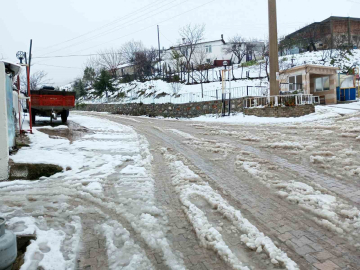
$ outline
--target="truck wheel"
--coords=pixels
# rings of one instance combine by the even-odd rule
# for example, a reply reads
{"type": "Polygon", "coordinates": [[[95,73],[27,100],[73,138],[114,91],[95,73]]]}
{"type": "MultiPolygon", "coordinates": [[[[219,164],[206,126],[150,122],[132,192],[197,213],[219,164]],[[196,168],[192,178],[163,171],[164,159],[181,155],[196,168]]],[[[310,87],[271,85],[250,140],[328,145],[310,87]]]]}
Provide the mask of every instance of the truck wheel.
{"type": "Polygon", "coordinates": [[[61,115],[62,123],[66,123],[67,122],[67,118],[69,114],[69,111],[67,110],[63,110],[65,111],[62,111],[61,115]]]}
{"type": "Polygon", "coordinates": [[[31,113],[32,125],[35,125],[36,117],[36,115],[35,110],[31,110],[31,113]]]}

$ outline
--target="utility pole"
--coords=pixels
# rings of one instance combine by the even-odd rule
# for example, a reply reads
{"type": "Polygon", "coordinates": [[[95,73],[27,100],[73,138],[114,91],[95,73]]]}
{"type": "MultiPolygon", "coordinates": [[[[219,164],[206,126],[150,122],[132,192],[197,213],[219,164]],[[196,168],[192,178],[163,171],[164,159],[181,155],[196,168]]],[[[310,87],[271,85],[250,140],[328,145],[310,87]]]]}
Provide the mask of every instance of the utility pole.
{"type": "Polygon", "coordinates": [[[161,75],[161,55],[160,42],[159,29],[159,25],[157,25],[158,37],[158,41],[159,55],[159,72],[161,75]]]}
{"type": "Polygon", "coordinates": [[[32,111],[31,101],[32,103],[31,97],[30,80],[31,73],[30,72],[31,67],[32,49],[32,38],[30,41],[29,58],[29,63],[27,66],[27,81],[28,99],[29,97],[28,102],[29,117],[30,127],[30,131],[31,135],[33,133],[32,130],[33,123],[32,122],[33,117],[32,116],[33,112],[32,111]]]}
{"type": "Polygon", "coordinates": [[[279,93],[279,89],[280,87],[279,82],[277,79],[277,75],[279,71],[278,52],[278,45],[277,22],[277,17],[276,0],[268,0],[269,18],[269,46],[270,68],[270,94],[271,96],[278,95],[279,93]]]}

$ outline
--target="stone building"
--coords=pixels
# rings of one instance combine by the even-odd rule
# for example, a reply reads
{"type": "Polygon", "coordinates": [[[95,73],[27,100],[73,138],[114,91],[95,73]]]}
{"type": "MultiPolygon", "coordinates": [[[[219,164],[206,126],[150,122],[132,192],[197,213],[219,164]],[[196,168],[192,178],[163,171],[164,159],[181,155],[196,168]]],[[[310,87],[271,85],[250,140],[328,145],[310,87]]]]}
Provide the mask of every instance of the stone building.
{"type": "Polygon", "coordinates": [[[323,103],[328,104],[337,104],[337,86],[338,68],[334,67],[321,66],[315,65],[302,65],[304,66],[299,66],[286,70],[280,72],[281,92],[291,92],[296,91],[301,92],[304,94],[318,96],[323,99],[323,103]]]}
{"type": "Polygon", "coordinates": [[[295,32],[288,35],[281,41],[280,46],[284,47],[289,51],[293,51],[297,48],[299,52],[308,50],[309,51],[325,49],[336,48],[340,46],[356,47],[360,47],[360,18],[344,17],[338,17],[332,16],[320,22],[316,22],[302,28],[295,32]]]}

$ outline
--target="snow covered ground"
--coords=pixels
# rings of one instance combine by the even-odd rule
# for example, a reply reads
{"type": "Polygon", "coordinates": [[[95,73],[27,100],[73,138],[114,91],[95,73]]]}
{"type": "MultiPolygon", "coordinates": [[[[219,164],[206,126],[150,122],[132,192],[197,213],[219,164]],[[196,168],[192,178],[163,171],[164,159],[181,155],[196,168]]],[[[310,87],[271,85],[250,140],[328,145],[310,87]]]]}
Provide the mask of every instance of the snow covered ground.
{"type": "Polygon", "coordinates": [[[321,120],[327,121],[325,120],[329,119],[334,118],[349,114],[349,115],[357,113],[360,109],[360,101],[346,104],[329,105],[325,106],[319,105],[315,107],[315,113],[308,115],[300,117],[294,118],[287,118],[261,117],[244,115],[243,113],[238,113],[234,115],[227,117],[220,117],[217,115],[206,115],[198,117],[191,119],[192,121],[209,122],[216,123],[239,124],[255,124],[253,125],[262,124],[273,124],[294,123],[309,122],[321,120]]]}
{"type": "MultiPolygon", "coordinates": [[[[169,102],[178,103],[182,103],[200,101],[213,100],[216,95],[216,90],[220,91],[222,88],[222,84],[219,80],[219,73],[224,68],[216,68],[209,71],[209,79],[210,83],[203,84],[203,90],[205,93],[205,97],[196,94],[201,93],[202,89],[200,84],[193,85],[177,84],[167,83],[161,80],[152,80],[144,83],[138,82],[134,82],[122,84],[117,84],[118,90],[109,94],[109,99],[104,96],[96,96],[95,90],[90,90],[88,95],[84,98],[80,98],[78,102],[85,103],[137,103],[141,102],[146,103],[165,103],[169,102]],[[153,98],[160,94],[165,94],[165,97],[153,98]],[[179,98],[170,97],[174,94],[181,95],[179,98]],[[125,98],[119,98],[120,94],[125,95],[125,98]]],[[[230,78],[238,79],[227,83],[226,88],[242,88],[246,90],[246,86],[259,86],[268,87],[268,83],[267,79],[246,79],[246,74],[249,73],[250,78],[266,77],[265,64],[260,60],[257,64],[247,67],[242,67],[239,65],[234,65],[234,71],[230,73],[230,78]]],[[[298,66],[306,64],[310,64],[332,66],[331,59],[327,51],[319,51],[317,52],[308,52],[300,54],[283,56],[279,58],[279,64],[281,70],[290,68],[292,66],[298,66]]],[[[338,51],[334,51],[332,56],[336,61],[336,65],[341,69],[353,66],[360,67],[360,50],[356,49],[351,52],[352,54],[340,59],[338,51]]],[[[240,94],[233,90],[233,96],[242,97],[240,94]]],[[[250,95],[258,95],[256,91],[250,95]]]]}
{"type": "MultiPolygon", "coordinates": [[[[100,220],[94,219],[95,233],[105,235],[109,269],[153,269],[152,264],[147,257],[144,250],[134,242],[133,237],[120,221],[124,220],[131,225],[131,229],[140,234],[146,244],[152,249],[164,254],[165,262],[171,269],[185,269],[182,261],[170,247],[165,235],[166,219],[155,205],[154,196],[154,181],[151,175],[151,157],[146,139],[134,132],[132,128],[104,120],[81,116],[72,116],[71,120],[85,127],[88,131],[82,138],[71,143],[67,138],[52,137],[34,128],[34,135],[30,135],[31,143],[30,148],[24,148],[10,158],[17,163],[48,163],[60,165],[65,170],[48,178],[44,177],[39,181],[17,181],[0,183],[0,215],[7,219],[8,227],[18,235],[36,234],[37,238],[28,248],[25,257],[25,262],[21,269],[36,269],[40,266],[44,269],[76,269],[78,255],[87,243],[83,241],[82,220],[87,214],[95,212],[100,220]],[[101,208],[114,211],[116,215],[112,217],[101,208]]],[[[48,126],[42,126],[41,129],[54,129],[48,126]]],[[[56,129],[69,128],[66,126],[60,126],[56,129]]]]}
{"type": "Polygon", "coordinates": [[[357,265],[360,245],[360,200],[359,185],[360,159],[359,136],[360,102],[330,106],[318,106],[316,114],[298,119],[266,119],[262,122],[242,116],[188,120],[158,119],[143,117],[129,117],[104,113],[71,113],[69,125],[50,126],[41,120],[34,129],[29,148],[23,148],[11,158],[16,162],[56,164],[64,168],[63,172],[35,181],[20,180],[0,183],[0,215],[7,218],[9,228],[19,235],[37,234],[37,239],[28,246],[22,270],[42,268],[48,269],[109,269],[276,269],[280,267],[291,269],[325,268],[329,265],[357,265]]]}

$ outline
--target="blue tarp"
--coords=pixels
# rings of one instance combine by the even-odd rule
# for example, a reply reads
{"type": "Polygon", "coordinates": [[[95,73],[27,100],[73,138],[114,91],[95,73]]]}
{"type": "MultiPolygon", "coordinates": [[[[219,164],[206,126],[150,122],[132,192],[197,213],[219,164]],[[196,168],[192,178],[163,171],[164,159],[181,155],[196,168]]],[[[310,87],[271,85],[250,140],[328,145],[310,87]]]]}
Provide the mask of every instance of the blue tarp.
{"type": "Polygon", "coordinates": [[[10,76],[6,75],[6,89],[7,109],[8,129],[8,137],[9,147],[11,147],[15,146],[15,125],[13,109],[13,93],[12,80],[10,76]]]}

